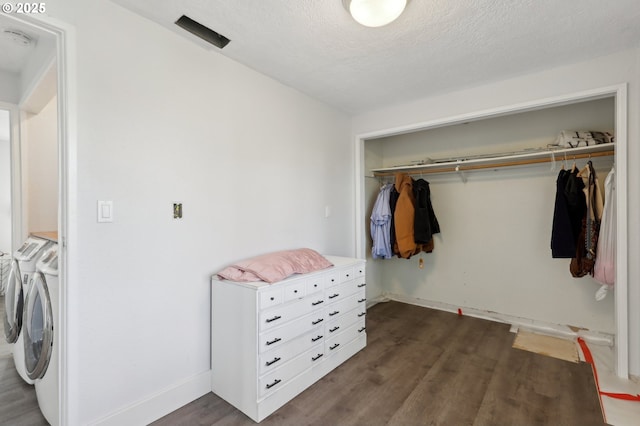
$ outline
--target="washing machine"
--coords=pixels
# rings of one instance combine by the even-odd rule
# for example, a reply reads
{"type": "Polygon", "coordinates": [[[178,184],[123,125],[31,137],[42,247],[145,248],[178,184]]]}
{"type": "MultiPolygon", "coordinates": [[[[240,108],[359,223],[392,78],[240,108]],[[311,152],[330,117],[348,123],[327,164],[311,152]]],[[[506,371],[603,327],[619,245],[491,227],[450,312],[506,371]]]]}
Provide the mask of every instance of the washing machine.
{"type": "Polygon", "coordinates": [[[59,321],[59,314],[58,245],[54,244],[46,250],[37,263],[37,270],[33,276],[32,282],[24,301],[24,321],[23,326],[25,365],[27,375],[34,383],[39,406],[46,420],[52,425],[58,425],[59,401],[58,353],[59,339],[58,331],[59,321]]]}
{"type": "Polygon", "coordinates": [[[14,363],[19,374],[27,383],[32,384],[33,382],[26,373],[22,331],[24,298],[29,288],[32,277],[36,270],[37,261],[47,248],[54,244],[49,241],[41,238],[29,237],[21,247],[15,251],[11,264],[5,295],[5,306],[4,327],[6,340],[12,347],[14,363]]]}

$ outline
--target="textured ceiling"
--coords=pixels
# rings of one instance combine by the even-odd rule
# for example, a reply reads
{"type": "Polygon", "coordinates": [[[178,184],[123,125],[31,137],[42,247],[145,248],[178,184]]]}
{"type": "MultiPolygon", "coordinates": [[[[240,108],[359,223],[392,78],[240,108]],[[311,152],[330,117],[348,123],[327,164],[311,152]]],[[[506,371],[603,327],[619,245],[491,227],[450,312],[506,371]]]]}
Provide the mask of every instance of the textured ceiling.
{"type": "Polygon", "coordinates": [[[347,13],[340,0],[180,0],[114,0],[115,2],[192,39],[172,23],[183,13],[231,39],[229,45],[219,52],[262,73],[347,112],[357,113],[463,87],[500,79],[633,47],[640,47],[640,0],[410,0],[402,17],[386,27],[369,28],[358,25],[347,13]]]}
{"type": "Polygon", "coordinates": [[[634,47],[640,47],[640,0],[411,0],[400,19],[385,27],[369,28],[358,25],[347,13],[339,0],[112,0],[125,7],[199,43],[195,38],[173,24],[183,13],[231,39],[231,43],[220,53],[346,112],[357,113],[463,87],[501,79],[634,47]]]}

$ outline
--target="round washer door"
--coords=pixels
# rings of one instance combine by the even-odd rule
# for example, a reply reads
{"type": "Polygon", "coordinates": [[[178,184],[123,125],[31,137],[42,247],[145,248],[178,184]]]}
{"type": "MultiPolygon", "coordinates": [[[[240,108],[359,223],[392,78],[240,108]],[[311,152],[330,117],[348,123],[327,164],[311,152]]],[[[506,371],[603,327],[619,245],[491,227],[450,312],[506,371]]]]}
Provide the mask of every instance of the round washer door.
{"type": "Polygon", "coordinates": [[[16,342],[19,336],[22,327],[24,295],[19,264],[17,260],[12,259],[5,295],[5,304],[4,327],[6,341],[11,344],[16,342]]]}
{"type": "Polygon", "coordinates": [[[53,317],[49,292],[44,275],[39,271],[34,274],[32,283],[25,298],[23,331],[24,341],[26,372],[29,379],[36,380],[42,378],[46,372],[51,358],[53,343],[53,317]]]}

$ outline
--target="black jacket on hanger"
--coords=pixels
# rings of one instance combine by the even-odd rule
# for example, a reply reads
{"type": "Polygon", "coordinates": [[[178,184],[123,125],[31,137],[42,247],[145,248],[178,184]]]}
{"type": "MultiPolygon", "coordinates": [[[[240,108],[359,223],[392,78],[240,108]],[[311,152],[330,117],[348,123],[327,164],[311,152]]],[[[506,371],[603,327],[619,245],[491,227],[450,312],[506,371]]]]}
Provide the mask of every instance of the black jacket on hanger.
{"type": "Polygon", "coordinates": [[[565,189],[566,189],[571,172],[564,169],[561,169],[558,175],[556,183],[556,193],[553,220],[551,242],[552,258],[574,258],[576,251],[576,245],[577,235],[574,234],[575,230],[569,212],[570,211],[568,199],[565,189]]]}
{"type": "MultiPolygon", "coordinates": [[[[567,182],[565,188],[565,194],[567,202],[569,216],[574,244],[577,242],[582,229],[582,221],[586,213],[586,197],[584,193],[585,186],[582,178],[578,175],[579,171],[577,169],[573,169],[567,176],[567,182]]],[[[574,253],[571,257],[575,256],[575,251],[574,253]]]]}
{"type": "Polygon", "coordinates": [[[433,234],[440,233],[440,229],[430,198],[430,190],[429,183],[423,179],[418,179],[413,182],[413,192],[415,200],[414,236],[415,244],[427,244],[433,239],[433,234]]]}
{"type": "MultiPolygon", "coordinates": [[[[394,215],[396,208],[397,201],[399,197],[399,193],[396,189],[394,184],[391,190],[389,197],[391,215],[390,236],[390,240],[391,250],[394,251],[394,246],[395,248],[396,244],[395,224],[394,215]]],[[[395,251],[394,254],[398,254],[395,251]]]]}

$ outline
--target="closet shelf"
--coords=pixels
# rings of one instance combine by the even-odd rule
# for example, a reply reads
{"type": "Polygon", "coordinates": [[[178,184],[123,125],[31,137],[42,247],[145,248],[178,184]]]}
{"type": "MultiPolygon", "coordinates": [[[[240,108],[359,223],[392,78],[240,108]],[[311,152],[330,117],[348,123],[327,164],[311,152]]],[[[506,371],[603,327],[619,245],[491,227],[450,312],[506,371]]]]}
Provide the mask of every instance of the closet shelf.
{"type": "Polygon", "coordinates": [[[384,168],[370,169],[374,177],[392,176],[400,171],[410,175],[425,174],[445,173],[519,166],[557,161],[570,160],[614,155],[614,143],[608,143],[584,147],[560,149],[543,149],[530,152],[499,154],[489,157],[467,159],[463,158],[449,161],[409,165],[404,165],[384,168]]]}

